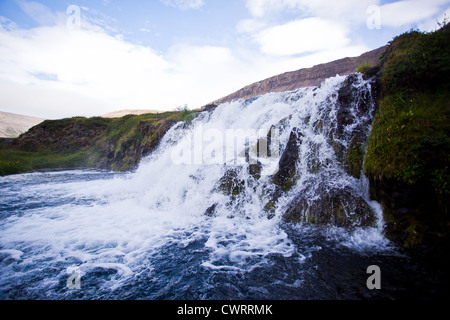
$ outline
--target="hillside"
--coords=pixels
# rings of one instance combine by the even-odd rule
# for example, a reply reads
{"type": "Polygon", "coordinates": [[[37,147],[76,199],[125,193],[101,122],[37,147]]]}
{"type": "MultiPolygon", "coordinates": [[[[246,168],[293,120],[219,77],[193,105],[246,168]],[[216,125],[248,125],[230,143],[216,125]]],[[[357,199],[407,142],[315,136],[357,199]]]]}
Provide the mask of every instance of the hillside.
{"type": "Polygon", "coordinates": [[[26,131],[44,120],[40,118],[11,113],[5,112],[0,111],[0,138],[15,138],[26,131]]]}
{"type": "Polygon", "coordinates": [[[119,118],[128,115],[140,115],[152,113],[156,114],[158,113],[162,113],[162,111],[152,110],[120,110],[118,111],[110,112],[101,116],[101,117],[106,118],[119,118]]]}
{"type": "MultiPolygon", "coordinates": [[[[391,41],[378,72],[381,83],[377,112],[368,143],[364,171],[370,181],[371,195],[383,205],[388,236],[406,246],[413,246],[424,242],[428,243],[449,238],[450,217],[448,212],[450,201],[450,57],[450,26],[448,25],[434,33],[424,33],[413,31],[400,35],[391,41]]],[[[372,74],[378,70],[369,70],[372,74]]]]}
{"type": "Polygon", "coordinates": [[[247,86],[227,96],[212,102],[213,106],[223,103],[239,99],[246,99],[271,92],[279,92],[297,89],[297,88],[311,86],[318,86],[326,79],[338,75],[346,75],[357,72],[358,68],[367,68],[379,64],[379,58],[386,49],[386,47],[382,47],[365,53],[358,57],[340,59],[335,61],[323,64],[317,65],[311,68],[301,69],[296,71],[280,74],[247,86]]]}
{"type": "Polygon", "coordinates": [[[87,118],[79,117],[56,120],[47,120],[35,126],[17,139],[0,139],[0,175],[5,175],[38,170],[51,169],[93,168],[118,171],[125,171],[134,169],[142,158],[156,148],[160,140],[171,126],[178,121],[188,121],[193,117],[194,111],[180,111],[157,114],[129,115],[119,118],[105,118],[99,117],[87,118]]]}

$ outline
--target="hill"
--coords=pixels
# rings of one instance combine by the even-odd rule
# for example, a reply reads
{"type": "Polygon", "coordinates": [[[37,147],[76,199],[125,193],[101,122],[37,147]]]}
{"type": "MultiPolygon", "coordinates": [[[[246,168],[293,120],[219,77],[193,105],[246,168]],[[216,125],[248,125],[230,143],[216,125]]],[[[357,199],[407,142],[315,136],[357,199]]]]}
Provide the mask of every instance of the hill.
{"type": "Polygon", "coordinates": [[[128,115],[135,115],[152,114],[156,114],[161,113],[164,111],[150,110],[118,110],[120,111],[116,111],[101,115],[101,117],[106,118],[119,118],[128,115]]]}
{"type": "Polygon", "coordinates": [[[5,112],[0,111],[0,138],[16,138],[21,134],[25,132],[32,127],[44,121],[44,119],[40,118],[11,113],[5,112]]]}
{"type": "Polygon", "coordinates": [[[320,85],[325,79],[338,75],[347,75],[358,71],[359,68],[363,69],[372,67],[379,64],[379,58],[386,49],[385,46],[363,54],[359,57],[345,58],[323,64],[317,65],[311,68],[307,68],[281,74],[269,78],[249,85],[229,95],[210,103],[215,105],[239,99],[246,99],[272,92],[279,92],[293,90],[301,87],[314,86],[320,85]]]}

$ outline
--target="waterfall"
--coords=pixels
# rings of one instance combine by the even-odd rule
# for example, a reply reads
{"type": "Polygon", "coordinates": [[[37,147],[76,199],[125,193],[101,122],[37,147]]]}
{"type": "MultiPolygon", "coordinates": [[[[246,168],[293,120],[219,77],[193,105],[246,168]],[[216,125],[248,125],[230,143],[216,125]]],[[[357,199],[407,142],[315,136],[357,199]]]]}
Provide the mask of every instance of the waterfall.
{"type": "Polygon", "coordinates": [[[287,225],[299,226],[318,225],[347,235],[343,244],[351,247],[383,242],[381,210],[379,204],[369,199],[367,180],[362,173],[364,150],[373,119],[375,105],[371,93],[371,85],[358,73],[346,77],[338,76],[326,80],[319,87],[309,87],[287,92],[271,93],[258,97],[223,104],[212,110],[204,111],[191,121],[176,124],[167,133],[156,150],[142,161],[138,169],[131,174],[89,178],[91,173],[82,171],[83,179],[66,181],[67,173],[35,174],[1,178],[5,187],[4,200],[19,197],[27,205],[9,209],[12,213],[1,221],[0,252],[10,263],[2,267],[5,283],[12,283],[22,276],[47,275],[35,288],[56,286],[67,278],[67,266],[76,265],[83,279],[103,269],[106,290],[114,290],[145,274],[162,277],[152,271],[165,265],[167,258],[181,262],[182,257],[173,253],[188,249],[200,260],[199,264],[206,270],[232,272],[249,272],[270,262],[272,256],[289,257],[302,264],[318,246],[298,248],[282,226],[287,225]],[[46,181],[41,183],[25,183],[20,186],[6,187],[17,179],[33,179],[34,176],[46,181]]]}
{"type": "Polygon", "coordinates": [[[365,146],[369,134],[374,112],[370,83],[362,79],[361,75],[354,74],[348,77],[338,76],[327,80],[318,87],[309,87],[287,92],[267,94],[259,97],[220,105],[215,110],[202,112],[191,124],[179,123],[168,132],[157,151],[144,161],[130,181],[140,191],[146,207],[164,210],[181,210],[188,214],[214,216],[241,216],[249,219],[265,217],[304,222],[311,221],[327,224],[347,226],[361,226],[379,223],[379,215],[367,193],[367,182],[361,172],[365,146]]]}

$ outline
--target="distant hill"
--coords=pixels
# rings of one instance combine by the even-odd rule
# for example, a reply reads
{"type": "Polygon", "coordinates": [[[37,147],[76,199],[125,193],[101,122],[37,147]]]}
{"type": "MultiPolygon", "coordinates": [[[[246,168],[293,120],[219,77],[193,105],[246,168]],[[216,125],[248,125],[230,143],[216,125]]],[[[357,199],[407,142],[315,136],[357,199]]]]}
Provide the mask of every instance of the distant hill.
{"type": "Polygon", "coordinates": [[[371,67],[379,64],[379,57],[385,52],[387,47],[385,46],[363,54],[359,57],[345,58],[327,63],[317,65],[311,68],[306,68],[295,71],[283,73],[249,85],[229,95],[212,102],[212,105],[218,105],[222,103],[229,102],[240,99],[246,99],[272,92],[280,92],[294,90],[303,87],[320,85],[325,79],[336,76],[338,74],[342,76],[357,72],[358,68],[371,67]]]}
{"type": "Polygon", "coordinates": [[[45,119],[28,116],[0,111],[0,138],[15,138],[29,129],[45,120],[45,119]]]}
{"type": "Polygon", "coordinates": [[[161,113],[164,111],[148,110],[119,110],[121,111],[116,111],[105,114],[100,117],[105,118],[118,118],[122,117],[126,115],[133,115],[152,114],[156,114],[161,113]]]}

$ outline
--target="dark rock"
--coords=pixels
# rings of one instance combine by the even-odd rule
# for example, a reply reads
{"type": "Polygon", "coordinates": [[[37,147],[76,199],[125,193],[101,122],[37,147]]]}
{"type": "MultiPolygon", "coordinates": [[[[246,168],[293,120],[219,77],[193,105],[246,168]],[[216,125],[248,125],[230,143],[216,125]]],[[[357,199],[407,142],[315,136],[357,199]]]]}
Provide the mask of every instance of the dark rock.
{"type": "Polygon", "coordinates": [[[258,162],[254,164],[250,164],[248,170],[249,170],[249,174],[255,178],[257,180],[259,180],[261,178],[262,166],[261,162],[257,161],[258,162]]]}
{"type": "Polygon", "coordinates": [[[239,178],[240,170],[243,168],[231,168],[226,171],[223,177],[219,181],[216,190],[217,190],[227,195],[232,196],[236,196],[240,194],[244,190],[245,186],[245,181],[239,178]]]}
{"type": "Polygon", "coordinates": [[[212,111],[216,109],[218,105],[216,104],[209,104],[205,106],[201,109],[204,111],[212,111]]]}
{"type": "Polygon", "coordinates": [[[205,215],[209,217],[213,217],[215,215],[217,204],[214,204],[208,208],[205,212],[205,215]]]}
{"type": "Polygon", "coordinates": [[[296,127],[291,132],[286,148],[283,153],[280,159],[279,164],[278,172],[274,175],[273,182],[280,187],[285,191],[289,190],[292,186],[296,177],[296,163],[299,158],[299,147],[302,142],[301,137],[302,139],[303,135],[296,127]]]}

